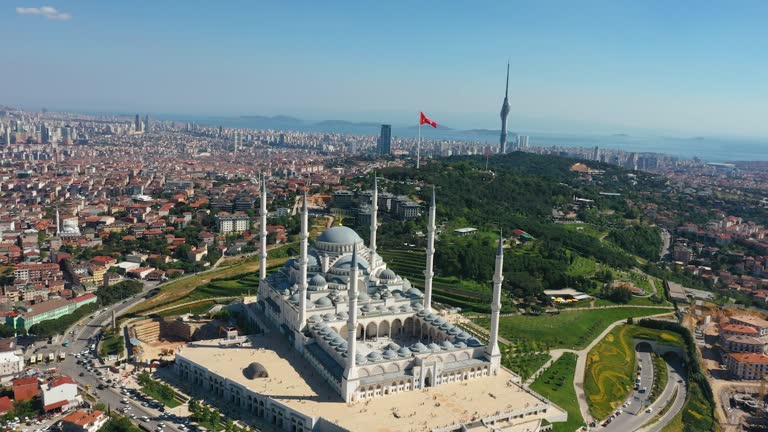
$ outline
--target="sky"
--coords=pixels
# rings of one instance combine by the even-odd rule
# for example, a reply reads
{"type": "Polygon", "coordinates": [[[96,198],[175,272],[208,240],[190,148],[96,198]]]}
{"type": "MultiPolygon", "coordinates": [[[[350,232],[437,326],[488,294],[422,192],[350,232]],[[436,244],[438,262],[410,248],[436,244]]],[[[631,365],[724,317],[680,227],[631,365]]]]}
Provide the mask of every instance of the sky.
{"type": "Polygon", "coordinates": [[[768,25],[768,2],[761,0],[719,1],[695,0],[516,1],[512,0],[328,1],[307,0],[275,1],[134,0],[130,2],[89,0],[1,0],[0,5],[2,52],[0,104],[33,109],[197,115],[291,115],[309,120],[340,119],[400,124],[415,123],[421,110],[440,122],[459,128],[499,128],[499,111],[503,97],[506,62],[510,60],[510,130],[527,130],[625,133],[639,130],[684,135],[768,137],[768,25]]]}

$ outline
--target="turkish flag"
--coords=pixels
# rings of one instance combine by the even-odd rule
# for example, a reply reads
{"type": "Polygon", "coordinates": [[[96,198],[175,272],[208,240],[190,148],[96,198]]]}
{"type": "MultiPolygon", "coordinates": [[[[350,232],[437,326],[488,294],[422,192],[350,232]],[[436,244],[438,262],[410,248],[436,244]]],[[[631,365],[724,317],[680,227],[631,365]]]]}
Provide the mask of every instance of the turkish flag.
{"type": "Polygon", "coordinates": [[[420,125],[428,124],[432,126],[433,128],[437,128],[437,122],[434,121],[429,118],[422,112],[420,112],[420,125]]]}

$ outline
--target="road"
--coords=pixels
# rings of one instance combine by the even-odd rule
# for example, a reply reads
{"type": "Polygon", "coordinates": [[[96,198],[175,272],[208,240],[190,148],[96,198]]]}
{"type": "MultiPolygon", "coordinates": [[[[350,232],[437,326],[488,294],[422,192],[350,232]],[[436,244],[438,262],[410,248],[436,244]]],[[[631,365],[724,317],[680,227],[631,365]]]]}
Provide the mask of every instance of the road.
{"type": "Polygon", "coordinates": [[[629,397],[622,406],[622,413],[616,416],[614,420],[603,429],[606,431],[624,431],[635,430],[652,417],[646,418],[645,411],[649,403],[650,393],[653,383],[653,365],[651,353],[647,352],[637,352],[636,356],[639,370],[639,384],[634,387],[639,390],[632,390],[629,397]]]}
{"type": "MultiPolygon", "coordinates": [[[[672,364],[665,363],[668,373],[668,379],[666,387],[652,404],[647,405],[647,393],[644,398],[638,398],[639,393],[634,391],[631,396],[632,404],[618,417],[606,427],[600,429],[606,431],[623,431],[656,432],[661,431],[679,412],[685,403],[686,393],[686,387],[682,363],[673,360],[672,364]],[[654,419],[660,410],[672,402],[672,404],[665,414],[651,425],[643,426],[654,419]],[[646,412],[648,406],[652,409],[651,413],[646,412]],[[640,404],[645,400],[645,404],[640,404]]],[[[651,361],[648,353],[638,353],[639,359],[642,354],[648,355],[648,360],[643,356],[643,363],[651,361]]],[[[652,388],[649,383],[648,388],[652,388]]]]}
{"type": "MultiPolygon", "coordinates": [[[[148,285],[143,292],[129,299],[106,308],[102,312],[87,318],[67,329],[67,335],[71,330],[75,331],[75,337],[69,337],[71,345],[67,348],[59,347],[67,352],[66,359],[56,365],[61,373],[71,377],[83,388],[87,385],[91,386],[89,393],[99,402],[104,403],[113,410],[125,406],[121,401],[125,397],[119,393],[119,388],[107,387],[100,391],[97,386],[104,383],[108,379],[120,378],[117,374],[111,374],[108,367],[97,362],[93,372],[88,372],[83,365],[76,364],[75,354],[85,351],[88,347],[90,338],[95,338],[101,331],[103,326],[110,322],[113,308],[117,316],[144,300],[145,293],[154,287],[148,285]],[[102,377],[96,376],[96,369],[102,373],[102,377]]],[[[149,417],[150,422],[142,422],[137,419],[133,422],[141,423],[153,430],[157,429],[159,423],[164,423],[167,428],[177,431],[179,430],[167,421],[160,419],[160,412],[151,408],[142,406],[134,400],[130,400],[128,415],[133,414],[140,418],[144,416],[149,417]]],[[[121,378],[123,382],[127,382],[127,378],[121,378]]]]}

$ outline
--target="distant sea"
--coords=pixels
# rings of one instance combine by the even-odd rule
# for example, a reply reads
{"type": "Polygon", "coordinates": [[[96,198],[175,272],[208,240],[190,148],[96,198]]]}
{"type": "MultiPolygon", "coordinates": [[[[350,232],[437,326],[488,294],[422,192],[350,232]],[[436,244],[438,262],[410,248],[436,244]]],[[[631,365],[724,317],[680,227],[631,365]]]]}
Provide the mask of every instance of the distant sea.
{"type": "MultiPolygon", "coordinates": [[[[685,138],[665,136],[622,134],[577,134],[571,133],[517,132],[522,135],[529,135],[529,146],[547,147],[551,146],[591,148],[597,146],[602,149],[616,149],[632,152],[642,152],[661,153],[687,159],[698,158],[707,162],[752,161],[768,161],[768,140],[741,138],[713,137],[695,137],[685,138]]],[[[156,115],[157,119],[193,122],[207,126],[222,126],[227,127],[312,132],[338,133],[357,135],[379,135],[381,125],[374,123],[364,123],[335,120],[316,122],[309,122],[290,117],[280,116],[273,117],[253,116],[234,117],[186,116],[156,115]]],[[[463,140],[482,144],[498,143],[499,131],[483,129],[473,130],[460,130],[425,127],[422,131],[422,138],[426,140],[463,140]]],[[[393,125],[392,136],[415,138],[417,134],[417,127],[401,127],[393,125]]],[[[514,133],[510,133],[510,141],[514,143],[514,133]]]]}

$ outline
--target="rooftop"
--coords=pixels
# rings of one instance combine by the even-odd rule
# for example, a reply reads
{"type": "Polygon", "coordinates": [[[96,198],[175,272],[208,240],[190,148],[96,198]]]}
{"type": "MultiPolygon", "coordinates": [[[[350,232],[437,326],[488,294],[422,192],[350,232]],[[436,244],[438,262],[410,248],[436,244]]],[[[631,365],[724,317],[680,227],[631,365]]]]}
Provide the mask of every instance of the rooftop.
{"type": "MultiPolygon", "coordinates": [[[[177,356],[201,365],[213,372],[248,388],[257,393],[270,396],[284,405],[310,416],[319,416],[349,430],[366,430],[374,432],[421,430],[463,422],[501,412],[530,407],[542,402],[516,385],[507,385],[513,376],[503,369],[498,376],[478,378],[467,382],[446,384],[423,391],[409,391],[369,400],[348,406],[320,377],[309,364],[286,345],[275,332],[267,335],[250,336],[251,346],[222,349],[216,340],[196,342],[185,345],[177,356]],[[269,376],[251,381],[243,375],[243,370],[255,361],[264,367],[269,376]]],[[[532,416],[525,419],[537,418],[532,416]]]]}
{"type": "Polygon", "coordinates": [[[768,364],[768,355],[761,353],[729,353],[728,355],[736,361],[741,363],[760,364],[768,364]]]}
{"type": "Polygon", "coordinates": [[[731,317],[731,320],[736,320],[743,323],[754,326],[759,327],[768,327],[768,322],[764,319],[748,315],[735,315],[731,317]]]}

